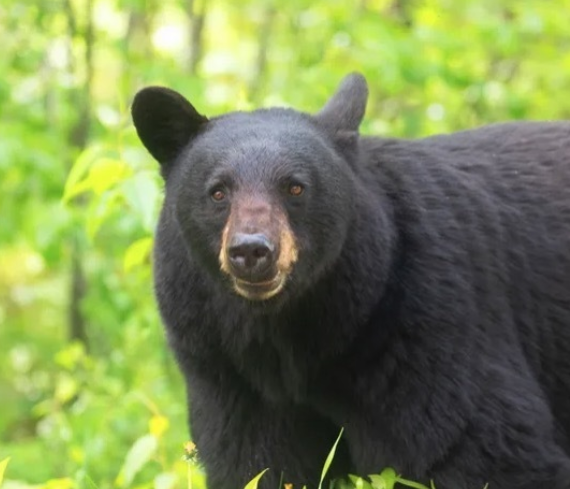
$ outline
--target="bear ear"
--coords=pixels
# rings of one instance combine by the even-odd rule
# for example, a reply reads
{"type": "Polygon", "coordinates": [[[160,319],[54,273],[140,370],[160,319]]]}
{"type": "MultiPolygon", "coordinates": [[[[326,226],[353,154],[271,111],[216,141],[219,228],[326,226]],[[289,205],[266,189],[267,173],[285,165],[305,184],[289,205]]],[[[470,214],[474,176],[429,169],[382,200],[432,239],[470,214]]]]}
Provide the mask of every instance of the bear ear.
{"type": "Polygon", "coordinates": [[[365,112],[368,95],[368,88],[367,83],[363,75],[355,72],[346,76],[342,81],[334,95],[328,101],[321,111],[316,114],[316,119],[328,128],[332,130],[335,135],[353,136],[357,136],[359,127],[365,112]]]}
{"type": "Polygon", "coordinates": [[[196,134],[208,120],[205,116],[199,114],[193,106],[178,92],[162,87],[148,87],[139,91],[135,96],[131,109],[132,119],[140,139],[149,152],[161,165],[172,161],[196,134]]]}

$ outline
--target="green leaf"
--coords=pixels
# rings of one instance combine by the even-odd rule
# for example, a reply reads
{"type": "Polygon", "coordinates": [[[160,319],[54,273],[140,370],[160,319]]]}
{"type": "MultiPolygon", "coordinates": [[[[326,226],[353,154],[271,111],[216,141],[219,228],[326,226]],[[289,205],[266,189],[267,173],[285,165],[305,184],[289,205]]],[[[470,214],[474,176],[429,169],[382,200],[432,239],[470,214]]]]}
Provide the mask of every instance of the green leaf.
{"type": "Polygon", "coordinates": [[[88,178],[90,184],[90,188],[98,195],[100,195],[107,190],[126,178],[131,172],[130,168],[124,161],[108,158],[101,158],[96,160],[90,170],[88,178]]]}
{"type": "Polygon", "coordinates": [[[110,215],[114,212],[122,201],[121,196],[117,189],[114,189],[105,193],[98,198],[91,201],[85,213],[86,219],[86,228],[89,239],[94,239],[99,230],[107,220],[110,215]]]}
{"type": "Polygon", "coordinates": [[[70,199],[85,190],[80,190],[81,186],[86,186],[81,182],[87,174],[90,166],[105,150],[104,146],[99,144],[95,144],[88,147],[83,151],[80,154],[73,164],[66,181],[62,199],[63,203],[68,203],[70,199]]]}
{"type": "Polygon", "coordinates": [[[75,479],[75,486],[82,489],[99,489],[98,485],[94,481],[83,468],[77,471],[75,479]]]}
{"type": "Polygon", "coordinates": [[[154,479],[154,489],[172,489],[176,487],[177,480],[175,474],[171,473],[159,473],[154,479]]]}
{"type": "Polygon", "coordinates": [[[396,472],[391,468],[385,468],[380,475],[369,475],[370,480],[372,481],[372,485],[374,489],[393,489],[398,479],[396,472]]]}
{"type": "Polygon", "coordinates": [[[58,479],[51,479],[46,482],[42,487],[42,489],[73,489],[74,483],[72,479],[68,478],[60,478],[58,479]]]}
{"type": "Polygon", "coordinates": [[[367,481],[364,479],[360,477],[355,475],[349,474],[349,476],[348,476],[350,480],[353,484],[355,488],[356,489],[372,489],[372,485],[367,481]]]}
{"type": "Polygon", "coordinates": [[[117,479],[118,485],[125,487],[130,485],[137,474],[151,458],[157,450],[157,440],[155,436],[149,434],[143,436],[136,440],[127,454],[125,461],[117,479]]]}
{"type": "Polygon", "coordinates": [[[247,484],[244,489],[257,489],[259,482],[261,478],[265,473],[268,469],[265,469],[257,475],[249,482],[247,484]]]}
{"type": "Polygon", "coordinates": [[[319,484],[318,489],[322,489],[322,484],[327,473],[333,460],[339,442],[343,434],[344,428],[342,428],[332,448],[327,457],[322,471],[321,478],[319,484]]]}
{"type": "Polygon", "coordinates": [[[146,237],[138,240],[131,244],[127,249],[124,256],[123,265],[125,272],[128,272],[134,268],[145,263],[151,252],[153,243],[152,237],[146,237]]]}
{"type": "Polygon", "coordinates": [[[0,485],[2,484],[6,468],[10,460],[10,457],[6,458],[0,462],[0,485]]]}
{"type": "Polygon", "coordinates": [[[76,369],[79,364],[85,359],[85,349],[83,343],[76,341],[68,344],[56,353],[54,357],[56,364],[64,368],[64,369],[72,371],[76,369]]]}
{"type": "Polygon", "coordinates": [[[60,404],[64,404],[72,399],[76,395],[79,390],[79,385],[76,378],[66,372],[62,372],[58,377],[55,386],[54,399],[58,401],[60,404]]]}
{"type": "Polygon", "coordinates": [[[396,477],[396,482],[407,487],[413,488],[416,489],[429,489],[428,487],[422,484],[412,481],[400,477],[396,477]]]}
{"type": "Polygon", "coordinates": [[[393,483],[391,487],[382,475],[378,475],[377,474],[373,475],[369,475],[370,481],[371,479],[371,484],[373,489],[392,489],[393,485],[393,483]]]}
{"type": "Polygon", "coordinates": [[[153,230],[153,226],[157,215],[159,190],[154,173],[146,172],[142,172],[135,175],[123,184],[124,197],[129,205],[134,211],[138,213],[145,229],[149,232],[153,230]]]}
{"type": "MultiPolygon", "coordinates": [[[[121,182],[132,173],[131,169],[124,161],[103,157],[89,162],[90,167],[87,174],[84,179],[78,179],[76,174],[73,179],[68,179],[65,187],[63,199],[64,203],[68,202],[74,197],[85,192],[92,191],[95,195],[99,196],[109,189],[121,182]]],[[[82,168],[82,173],[86,170],[82,168]]],[[[82,162],[82,166],[86,164],[82,162]]]]}

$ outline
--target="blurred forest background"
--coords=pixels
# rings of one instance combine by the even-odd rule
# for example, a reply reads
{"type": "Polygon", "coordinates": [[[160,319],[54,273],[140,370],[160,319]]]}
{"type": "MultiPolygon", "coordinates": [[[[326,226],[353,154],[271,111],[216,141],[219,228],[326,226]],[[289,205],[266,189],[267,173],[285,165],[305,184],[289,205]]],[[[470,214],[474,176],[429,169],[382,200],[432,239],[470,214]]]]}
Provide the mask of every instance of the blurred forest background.
{"type": "Polygon", "coordinates": [[[372,91],[363,133],[416,137],[510,119],[570,119],[570,0],[318,0],[29,0],[1,0],[0,9],[0,458],[11,457],[5,476],[4,488],[186,488],[188,467],[182,458],[187,435],[184,388],[164,341],[152,294],[150,255],[153,231],[162,194],[156,165],[137,140],[129,116],[129,105],[136,90],[147,84],[162,84],[183,92],[206,114],[271,105],[287,105],[316,112],[348,71],[360,70],[367,76],[372,91]]]}

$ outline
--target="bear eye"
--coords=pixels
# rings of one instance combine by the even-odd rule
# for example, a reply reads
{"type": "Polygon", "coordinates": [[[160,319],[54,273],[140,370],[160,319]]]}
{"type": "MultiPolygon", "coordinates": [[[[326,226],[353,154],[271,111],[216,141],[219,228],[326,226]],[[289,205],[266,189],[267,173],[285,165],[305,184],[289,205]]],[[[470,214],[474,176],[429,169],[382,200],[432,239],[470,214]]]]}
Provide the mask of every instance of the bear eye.
{"type": "Polygon", "coordinates": [[[220,202],[224,200],[226,196],[225,192],[221,189],[217,188],[219,189],[214,189],[211,193],[211,198],[216,202],[220,202]]]}
{"type": "Polygon", "coordinates": [[[301,185],[299,184],[291,184],[288,189],[289,194],[293,196],[299,196],[303,193],[304,189],[305,188],[301,185]]]}

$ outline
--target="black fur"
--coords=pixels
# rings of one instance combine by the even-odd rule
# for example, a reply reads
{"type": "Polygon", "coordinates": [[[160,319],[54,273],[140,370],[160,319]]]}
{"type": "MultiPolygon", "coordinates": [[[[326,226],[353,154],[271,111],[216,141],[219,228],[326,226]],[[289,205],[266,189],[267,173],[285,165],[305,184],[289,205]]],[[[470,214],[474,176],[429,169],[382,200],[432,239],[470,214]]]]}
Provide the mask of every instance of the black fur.
{"type": "Polygon", "coordinates": [[[167,166],[166,197],[159,224],[155,253],[155,287],[168,337],[187,382],[193,434],[212,489],[238,489],[265,467],[271,467],[263,487],[276,487],[282,470],[286,482],[316,486],[326,456],[341,428],[345,429],[332,474],[371,474],[389,466],[411,479],[427,482],[432,478],[439,489],[522,489],[570,488],[570,123],[509,123],[415,141],[357,136],[357,129],[364,113],[367,90],[363,77],[351,75],[324,109],[314,117],[282,108],[229,114],[206,122],[185,100],[177,110],[151,92],[139,97],[133,116],[142,141],[162,164],[167,166]],[[234,192],[261,193],[282,202],[299,245],[299,258],[284,289],[277,297],[252,303],[234,294],[218,263],[220,236],[231,205],[214,206],[207,193],[220,179],[234,192]],[[293,176],[307,187],[302,199],[291,203],[279,192],[279,181],[293,176]]]}

